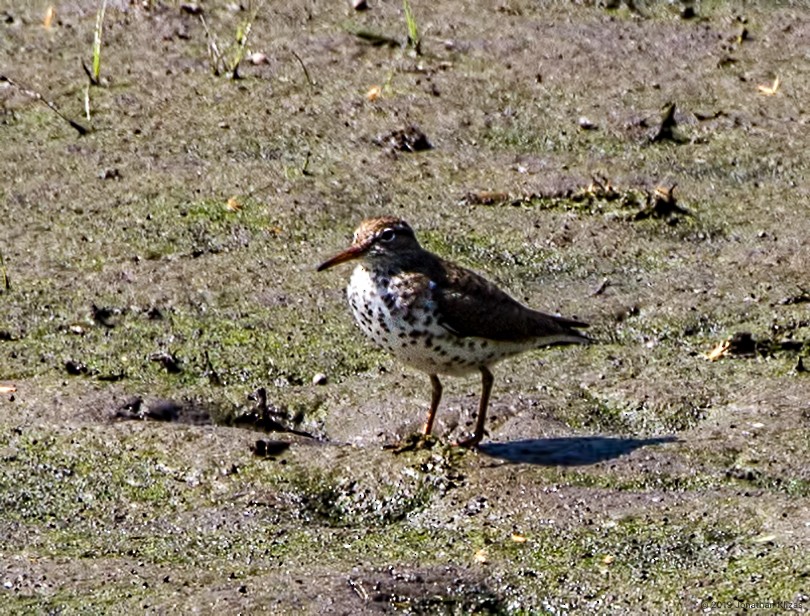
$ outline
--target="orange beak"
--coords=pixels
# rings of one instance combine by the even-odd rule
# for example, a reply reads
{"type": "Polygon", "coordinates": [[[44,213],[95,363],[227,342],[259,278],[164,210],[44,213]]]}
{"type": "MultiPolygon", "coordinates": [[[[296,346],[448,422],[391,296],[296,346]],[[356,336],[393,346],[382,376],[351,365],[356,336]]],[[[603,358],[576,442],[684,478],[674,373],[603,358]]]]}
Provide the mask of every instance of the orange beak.
{"type": "Polygon", "coordinates": [[[341,263],[356,259],[361,257],[367,248],[361,245],[353,245],[348,248],[320,264],[317,268],[318,272],[328,269],[341,263]]]}

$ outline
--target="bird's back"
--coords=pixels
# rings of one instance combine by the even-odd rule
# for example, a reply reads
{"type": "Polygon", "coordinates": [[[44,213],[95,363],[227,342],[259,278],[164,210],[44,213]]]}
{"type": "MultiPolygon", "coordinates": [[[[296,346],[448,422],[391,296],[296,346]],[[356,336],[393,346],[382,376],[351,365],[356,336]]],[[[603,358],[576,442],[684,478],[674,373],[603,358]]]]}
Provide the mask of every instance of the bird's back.
{"type": "Polygon", "coordinates": [[[431,254],[434,260],[433,266],[424,272],[433,282],[440,323],[450,331],[461,337],[476,337],[505,342],[534,341],[535,346],[586,343],[591,340],[576,328],[588,327],[587,323],[541,312],[523,305],[484,277],[468,269],[431,254]]]}

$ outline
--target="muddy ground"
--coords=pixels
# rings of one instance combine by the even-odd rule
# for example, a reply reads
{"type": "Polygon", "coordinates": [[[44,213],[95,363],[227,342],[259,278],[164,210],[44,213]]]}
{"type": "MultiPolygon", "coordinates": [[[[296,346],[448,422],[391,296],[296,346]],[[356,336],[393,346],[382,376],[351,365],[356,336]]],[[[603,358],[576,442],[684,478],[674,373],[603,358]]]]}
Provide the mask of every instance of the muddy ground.
{"type": "Polygon", "coordinates": [[[98,2],[56,2],[51,26],[43,27],[48,1],[0,3],[0,93],[0,457],[0,611],[8,613],[568,613],[741,613],[760,603],[770,612],[810,608],[810,222],[808,203],[810,66],[810,7],[801,2],[697,2],[693,14],[678,3],[540,2],[412,2],[423,54],[403,45],[408,35],[401,3],[373,1],[365,13],[336,2],[266,3],[255,14],[246,51],[261,63],[242,62],[237,80],[212,74],[209,40],[230,58],[237,32],[254,14],[236,3],[110,2],[104,19],[99,85],[89,88],[90,121],[83,110],[98,2]],[[361,217],[396,214],[410,221],[427,247],[486,274],[532,306],[589,320],[596,345],[534,352],[497,366],[488,436],[479,451],[460,451],[449,444],[470,428],[479,390],[478,379],[447,379],[434,448],[395,455],[381,446],[419,429],[429,398],[428,377],[404,368],[359,337],[342,296],[349,267],[315,274],[316,263],[344,246],[361,217]],[[83,135],[25,90],[35,91],[89,131],[83,135]],[[433,148],[408,152],[410,126],[423,132],[433,148]],[[733,336],[734,345],[711,362],[705,355],[733,336]],[[673,122],[661,124],[667,103],[675,103],[673,122]]]}

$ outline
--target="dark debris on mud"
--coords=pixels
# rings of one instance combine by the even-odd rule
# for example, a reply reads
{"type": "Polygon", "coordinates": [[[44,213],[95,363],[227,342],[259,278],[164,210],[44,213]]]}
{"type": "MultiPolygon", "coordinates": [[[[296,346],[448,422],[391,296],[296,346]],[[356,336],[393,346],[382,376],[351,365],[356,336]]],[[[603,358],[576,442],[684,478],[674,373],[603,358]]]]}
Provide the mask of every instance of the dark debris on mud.
{"type": "Polygon", "coordinates": [[[587,186],[573,184],[567,187],[548,192],[537,192],[521,195],[515,195],[501,191],[469,191],[461,199],[458,205],[471,206],[480,205],[487,206],[538,207],[543,209],[586,210],[593,213],[616,214],[629,221],[640,221],[648,219],[660,219],[671,225],[676,225],[680,217],[693,215],[690,211],[678,204],[674,194],[676,186],[648,188],[644,187],[617,188],[605,177],[594,177],[587,186]]]}
{"type": "Polygon", "coordinates": [[[193,402],[180,402],[172,400],[159,399],[146,401],[139,395],[128,400],[112,413],[112,418],[116,420],[146,420],[194,425],[209,425],[213,423],[209,410],[203,405],[193,402]]]}
{"type": "Polygon", "coordinates": [[[404,128],[395,130],[387,134],[381,135],[374,140],[375,144],[385,148],[390,152],[409,152],[413,153],[432,149],[433,147],[427,136],[418,126],[412,125],[404,128]]]}
{"type": "Polygon", "coordinates": [[[346,580],[350,588],[371,611],[382,613],[404,613],[418,615],[458,615],[467,614],[498,615],[508,613],[506,600],[488,585],[485,575],[475,576],[471,572],[451,566],[422,569],[408,569],[391,566],[385,569],[354,574],[346,580]]]}

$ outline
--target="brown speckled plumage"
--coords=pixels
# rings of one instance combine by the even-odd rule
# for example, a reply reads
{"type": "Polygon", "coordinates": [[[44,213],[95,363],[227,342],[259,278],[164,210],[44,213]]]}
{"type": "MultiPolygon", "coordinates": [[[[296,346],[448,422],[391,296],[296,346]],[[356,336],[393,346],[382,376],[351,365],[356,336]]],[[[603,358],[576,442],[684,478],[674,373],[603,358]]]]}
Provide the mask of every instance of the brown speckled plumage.
{"type": "Polygon", "coordinates": [[[432,402],[424,430],[425,436],[430,433],[442,390],[437,374],[459,375],[478,370],[482,375],[483,390],[474,435],[460,444],[475,445],[483,438],[486,409],[492,384],[491,366],[500,360],[528,350],[551,345],[585,343],[590,340],[576,329],[587,324],[534,310],[522,305],[492,283],[474,272],[445,260],[421,247],[411,227],[403,220],[391,217],[365,219],[356,230],[351,247],[319,265],[318,272],[348,260],[360,259],[347,288],[349,303],[357,323],[367,336],[405,363],[429,374],[433,389],[432,402]]]}

